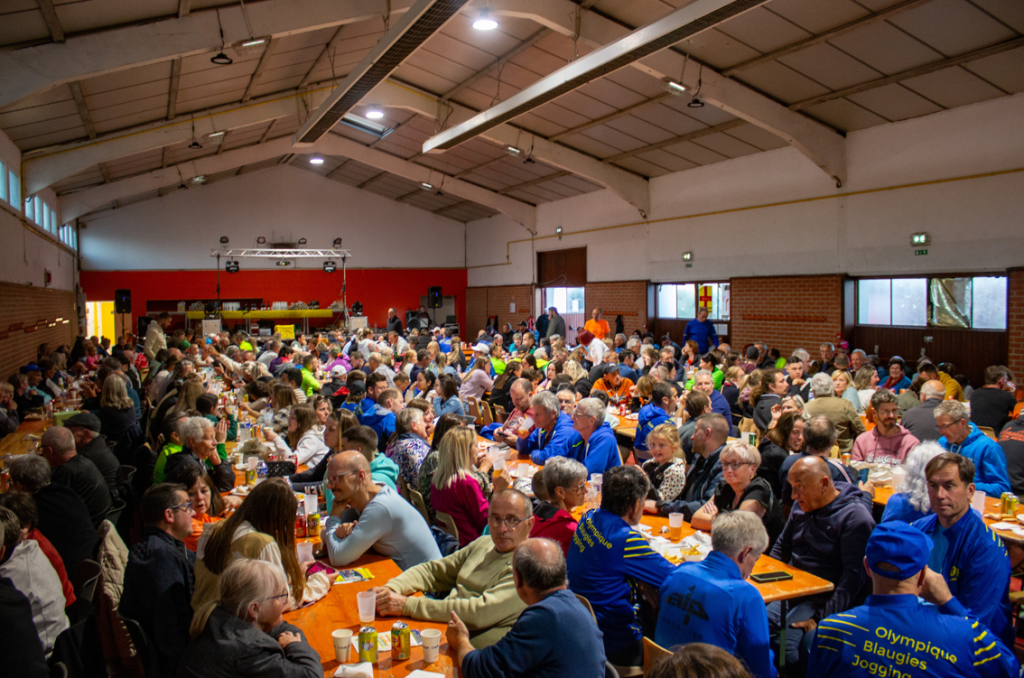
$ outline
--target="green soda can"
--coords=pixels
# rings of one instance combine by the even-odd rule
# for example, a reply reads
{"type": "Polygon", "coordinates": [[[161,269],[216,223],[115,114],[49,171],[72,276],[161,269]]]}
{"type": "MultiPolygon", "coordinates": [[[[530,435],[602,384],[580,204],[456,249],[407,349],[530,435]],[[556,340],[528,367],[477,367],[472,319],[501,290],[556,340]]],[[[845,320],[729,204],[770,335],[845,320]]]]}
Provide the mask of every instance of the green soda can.
{"type": "Polygon", "coordinates": [[[411,633],[407,624],[399,621],[394,623],[391,631],[392,637],[392,661],[407,660],[411,658],[411,633]]]}
{"type": "Polygon", "coordinates": [[[362,662],[378,663],[378,633],[374,626],[365,626],[360,629],[358,637],[358,658],[362,662]]]}

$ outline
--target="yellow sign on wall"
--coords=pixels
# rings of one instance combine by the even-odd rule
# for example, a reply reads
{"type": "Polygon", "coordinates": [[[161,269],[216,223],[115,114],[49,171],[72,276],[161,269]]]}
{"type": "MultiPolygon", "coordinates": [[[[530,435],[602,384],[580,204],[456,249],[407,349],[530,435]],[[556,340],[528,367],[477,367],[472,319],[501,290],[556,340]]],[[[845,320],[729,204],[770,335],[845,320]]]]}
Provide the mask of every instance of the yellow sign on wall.
{"type": "Polygon", "coordinates": [[[707,309],[709,313],[711,313],[713,300],[712,293],[712,287],[709,285],[699,286],[698,304],[698,308],[703,309],[707,309]]]}

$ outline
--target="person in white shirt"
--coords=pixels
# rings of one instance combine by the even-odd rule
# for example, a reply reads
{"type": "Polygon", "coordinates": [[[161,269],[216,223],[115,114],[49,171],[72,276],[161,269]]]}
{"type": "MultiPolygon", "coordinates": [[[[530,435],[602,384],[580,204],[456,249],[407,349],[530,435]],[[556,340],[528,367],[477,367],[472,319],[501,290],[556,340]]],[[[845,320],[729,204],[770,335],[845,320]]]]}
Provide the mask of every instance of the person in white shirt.
{"type": "Polygon", "coordinates": [[[306,465],[314,468],[330,451],[324,442],[322,434],[318,435],[317,430],[318,423],[315,410],[311,405],[301,405],[291,408],[288,420],[287,439],[271,431],[265,431],[267,441],[273,444],[279,451],[288,456],[295,455],[297,466],[306,465]]]}
{"type": "Polygon", "coordinates": [[[270,363],[277,358],[282,344],[277,340],[273,340],[270,344],[269,348],[265,351],[257,358],[257,362],[262,364],[269,369],[270,363]]]}
{"type": "Polygon", "coordinates": [[[0,508],[0,531],[3,535],[3,543],[0,547],[0,577],[10,579],[15,588],[29,600],[35,625],[46,657],[52,653],[57,636],[70,626],[64,609],[66,602],[59,577],[36,541],[22,538],[20,521],[13,512],[5,508],[0,508]]]}
{"type": "Polygon", "coordinates": [[[143,352],[148,361],[153,362],[156,354],[159,350],[167,348],[165,332],[172,322],[170,314],[166,312],[161,312],[155,322],[150,322],[148,326],[143,346],[143,352]]]}

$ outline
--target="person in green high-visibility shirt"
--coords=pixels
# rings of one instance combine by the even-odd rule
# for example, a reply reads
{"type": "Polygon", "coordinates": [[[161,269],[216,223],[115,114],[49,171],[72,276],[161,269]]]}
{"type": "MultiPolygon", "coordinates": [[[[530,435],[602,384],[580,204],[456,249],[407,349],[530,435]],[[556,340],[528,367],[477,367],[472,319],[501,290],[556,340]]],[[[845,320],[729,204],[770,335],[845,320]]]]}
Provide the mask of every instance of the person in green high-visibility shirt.
{"type": "Polygon", "coordinates": [[[319,359],[313,354],[309,354],[303,357],[301,370],[302,376],[301,384],[299,387],[307,397],[311,397],[315,393],[319,392],[321,385],[314,375],[314,373],[319,367],[319,359]]]}

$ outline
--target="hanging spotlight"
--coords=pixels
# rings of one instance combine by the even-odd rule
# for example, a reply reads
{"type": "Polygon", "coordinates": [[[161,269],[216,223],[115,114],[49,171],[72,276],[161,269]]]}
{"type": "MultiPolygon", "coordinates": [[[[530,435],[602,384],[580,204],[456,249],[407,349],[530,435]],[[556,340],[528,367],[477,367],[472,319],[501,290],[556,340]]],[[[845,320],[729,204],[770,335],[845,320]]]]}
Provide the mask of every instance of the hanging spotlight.
{"type": "Polygon", "coordinates": [[[221,236],[219,240],[220,244],[226,244],[229,242],[229,238],[226,236],[221,236]]]}
{"type": "Polygon", "coordinates": [[[335,238],[332,244],[334,248],[340,248],[342,244],[342,238],[338,237],[340,238],[335,238]]]}
{"type": "Polygon", "coordinates": [[[380,119],[384,117],[384,113],[377,109],[370,109],[365,115],[365,117],[372,120],[376,120],[380,119]]]}
{"type": "Polygon", "coordinates": [[[225,269],[227,273],[235,273],[239,272],[239,265],[237,260],[228,260],[226,264],[225,269]]]}
{"type": "Polygon", "coordinates": [[[327,260],[329,261],[324,262],[323,267],[324,272],[329,273],[334,273],[337,269],[336,263],[333,261],[327,260]]]}
{"type": "Polygon", "coordinates": [[[266,238],[262,236],[258,236],[260,237],[257,237],[256,242],[257,244],[262,245],[266,243],[266,238]]]}
{"type": "Polygon", "coordinates": [[[304,238],[299,238],[297,242],[298,245],[306,245],[307,243],[307,239],[303,237],[304,238]]]}
{"type": "Polygon", "coordinates": [[[218,65],[231,65],[234,61],[227,55],[222,51],[217,54],[211,58],[211,63],[218,65]]]}
{"type": "Polygon", "coordinates": [[[489,8],[484,7],[481,11],[479,16],[472,25],[474,29],[482,31],[488,31],[496,29],[498,25],[496,21],[491,17],[489,8]]]}
{"type": "Polygon", "coordinates": [[[686,105],[690,108],[702,108],[705,104],[698,97],[702,87],[702,75],[703,65],[701,65],[698,76],[698,82],[697,87],[693,94],[692,100],[686,105]]]}
{"type": "Polygon", "coordinates": [[[187,147],[190,149],[196,150],[200,150],[202,149],[202,145],[200,145],[197,141],[193,140],[191,144],[187,147]]]}
{"type": "Polygon", "coordinates": [[[320,156],[314,156],[309,159],[310,164],[317,165],[321,165],[324,163],[324,159],[320,156]]]}
{"type": "Polygon", "coordinates": [[[701,108],[705,106],[704,102],[702,101],[695,95],[691,101],[687,105],[687,107],[692,108],[701,108]]]}

